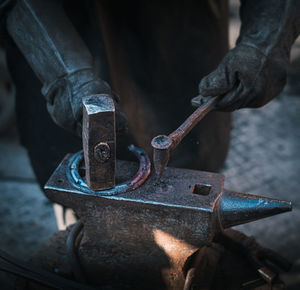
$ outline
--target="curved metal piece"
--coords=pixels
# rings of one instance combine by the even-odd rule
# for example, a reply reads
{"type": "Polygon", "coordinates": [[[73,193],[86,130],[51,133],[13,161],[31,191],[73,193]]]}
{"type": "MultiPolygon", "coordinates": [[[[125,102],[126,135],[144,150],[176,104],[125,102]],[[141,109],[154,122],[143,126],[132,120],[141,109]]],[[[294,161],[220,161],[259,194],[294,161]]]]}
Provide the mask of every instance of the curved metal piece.
{"type": "Polygon", "coordinates": [[[138,148],[131,144],[128,148],[139,160],[139,168],[136,174],[132,178],[127,181],[117,185],[113,188],[105,190],[95,191],[91,190],[87,185],[86,181],[81,177],[78,170],[80,165],[83,158],[83,151],[80,151],[74,154],[71,158],[69,164],[67,175],[69,179],[73,186],[86,193],[97,195],[114,195],[130,191],[135,189],[142,185],[149,175],[151,171],[151,164],[150,160],[148,156],[142,149],[138,148]]]}

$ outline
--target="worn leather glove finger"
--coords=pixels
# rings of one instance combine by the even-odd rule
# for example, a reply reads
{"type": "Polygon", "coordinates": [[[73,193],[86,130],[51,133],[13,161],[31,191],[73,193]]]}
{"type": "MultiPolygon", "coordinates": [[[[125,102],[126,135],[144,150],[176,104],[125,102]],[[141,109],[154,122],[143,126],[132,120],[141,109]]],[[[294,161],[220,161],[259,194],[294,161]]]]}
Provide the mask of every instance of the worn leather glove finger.
{"type": "Polygon", "coordinates": [[[215,71],[202,79],[199,85],[199,93],[204,96],[220,96],[220,100],[216,106],[218,110],[225,111],[232,111],[240,108],[249,107],[259,107],[264,105],[279,94],[282,90],[286,81],[286,58],[281,58],[280,54],[274,54],[266,56],[254,47],[246,45],[238,45],[237,47],[229,51],[215,71]]]}
{"type": "Polygon", "coordinates": [[[236,83],[234,87],[227,93],[223,95],[221,95],[217,104],[217,109],[219,108],[223,108],[223,111],[226,111],[227,107],[229,111],[235,110],[239,108],[241,104],[241,101],[242,93],[244,90],[243,84],[239,82],[240,83],[236,83]]]}
{"type": "Polygon", "coordinates": [[[99,79],[94,77],[93,73],[89,71],[82,71],[57,81],[51,88],[46,96],[47,102],[47,108],[54,122],[65,129],[81,137],[82,123],[82,97],[97,94],[109,94],[114,98],[116,109],[116,128],[117,132],[124,132],[127,128],[127,120],[125,116],[121,111],[114,97],[115,96],[107,83],[99,79]]]}
{"type": "Polygon", "coordinates": [[[53,98],[51,102],[47,102],[47,109],[53,121],[59,126],[71,132],[76,132],[76,124],[72,111],[72,107],[68,97],[66,101],[63,96],[67,95],[64,92],[64,88],[60,87],[53,92],[56,96],[53,98]]]}
{"type": "Polygon", "coordinates": [[[215,71],[212,72],[208,75],[202,79],[199,85],[199,94],[205,96],[218,96],[225,95],[228,91],[232,89],[236,81],[235,74],[228,70],[229,69],[229,65],[230,57],[228,54],[222,61],[215,71]],[[222,76],[224,77],[219,77],[222,76]]]}
{"type": "MultiPolygon", "coordinates": [[[[82,113],[77,113],[77,119],[74,118],[72,111],[70,102],[66,102],[61,98],[56,98],[55,104],[51,105],[52,104],[47,103],[47,109],[55,123],[61,127],[67,130],[72,132],[78,136],[81,136],[82,132],[82,113]],[[66,112],[63,118],[61,116],[62,112],[66,112]],[[56,109],[58,106],[60,109],[56,109]]],[[[117,134],[122,134],[128,132],[128,121],[125,114],[120,110],[119,105],[115,102],[116,110],[116,128],[117,134]]],[[[82,105],[78,105],[77,109],[82,112],[82,105]]]]}

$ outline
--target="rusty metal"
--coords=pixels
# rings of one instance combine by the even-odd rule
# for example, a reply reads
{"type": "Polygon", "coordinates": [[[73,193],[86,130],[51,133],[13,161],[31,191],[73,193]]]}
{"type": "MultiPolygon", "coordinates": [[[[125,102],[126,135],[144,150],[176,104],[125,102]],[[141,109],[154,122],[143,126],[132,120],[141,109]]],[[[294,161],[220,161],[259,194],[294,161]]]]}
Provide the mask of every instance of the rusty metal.
{"type": "Polygon", "coordinates": [[[93,190],[102,190],[112,188],[115,186],[115,168],[116,150],[115,145],[116,141],[115,116],[115,109],[114,102],[110,95],[103,94],[101,95],[94,95],[83,98],[83,127],[82,136],[86,170],[85,177],[86,175],[86,182],[89,188],[93,190]]]}
{"type": "Polygon", "coordinates": [[[136,172],[133,172],[131,177],[130,175],[127,180],[123,180],[112,188],[104,190],[91,190],[88,186],[84,175],[80,174],[85,170],[81,166],[83,162],[83,152],[81,151],[78,152],[71,157],[69,161],[67,173],[68,178],[73,187],[85,193],[89,193],[95,195],[115,195],[121,193],[127,192],[135,189],[144,183],[150,173],[151,167],[151,163],[149,158],[147,154],[142,150],[138,148],[131,144],[128,148],[139,160],[139,166],[136,172]]]}
{"type": "Polygon", "coordinates": [[[94,149],[94,156],[97,161],[103,163],[107,161],[111,157],[111,153],[110,146],[105,142],[101,142],[95,146],[94,149]]]}
{"type": "MultiPolygon", "coordinates": [[[[117,278],[121,281],[134,281],[142,286],[146,283],[157,289],[164,284],[167,288],[176,289],[184,286],[185,276],[182,269],[191,256],[203,246],[211,242],[215,236],[225,228],[273,215],[282,212],[291,210],[291,203],[258,196],[224,190],[224,178],[221,174],[182,169],[167,168],[162,178],[152,173],[143,184],[128,191],[115,194],[107,194],[107,192],[83,190],[70,174],[74,160],[78,160],[78,156],[67,155],[46,184],[45,189],[47,195],[51,200],[73,208],[84,224],[84,236],[79,249],[82,264],[88,276],[88,280],[97,285],[101,285],[117,278]]],[[[117,161],[117,180],[121,181],[130,179],[135,173],[137,169],[137,164],[125,161],[117,161]]]]}
{"type": "MultiPolygon", "coordinates": [[[[203,99],[199,106],[175,131],[168,135],[159,135],[153,138],[151,142],[153,149],[153,161],[156,174],[161,175],[168,163],[171,151],[175,149],[186,135],[196,126],[198,122],[206,116],[206,114],[213,110],[218,99],[217,97],[209,97],[203,99]]],[[[197,105],[197,103],[194,99],[193,105],[197,105]]]]}

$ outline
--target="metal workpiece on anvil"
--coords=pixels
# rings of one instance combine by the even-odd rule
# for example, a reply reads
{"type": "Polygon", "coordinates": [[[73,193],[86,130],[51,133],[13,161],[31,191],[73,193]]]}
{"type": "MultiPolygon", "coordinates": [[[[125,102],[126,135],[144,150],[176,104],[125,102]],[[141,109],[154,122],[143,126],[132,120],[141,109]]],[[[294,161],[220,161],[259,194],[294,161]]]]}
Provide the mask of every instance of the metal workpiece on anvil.
{"type": "Polygon", "coordinates": [[[162,175],[164,169],[167,165],[170,157],[170,153],[177,147],[182,140],[208,113],[214,109],[216,104],[218,100],[218,96],[212,97],[206,97],[198,96],[192,99],[192,105],[198,107],[177,129],[167,136],[168,135],[158,135],[152,139],[151,143],[153,150],[153,158],[154,168],[157,175],[162,175]]]}
{"type": "MultiPolygon", "coordinates": [[[[113,278],[116,272],[125,280],[136,279],[158,281],[161,277],[161,271],[165,268],[163,278],[173,290],[175,284],[181,285],[184,280],[183,268],[188,259],[202,246],[211,242],[216,233],[225,228],[255,220],[283,212],[291,210],[291,203],[263,197],[224,190],[224,176],[220,174],[183,169],[167,168],[162,177],[152,174],[135,190],[102,196],[101,192],[82,191],[69,174],[71,155],[67,155],[46,184],[45,188],[48,198],[69,207],[73,208],[84,224],[84,237],[79,249],[82,264],[92,282],[97,284],[99,275],[108,281],[113,278]]],[[[131,178],[138,169],[137,164],[125,161],[117,161],[117,181],[123,182],[131,178]]]]}
{"type": "Polygon", "coordinates": [[[90,189],[95,190],[101,190],[111,188],[115,186],[115,168],[116,150],[115,109],[114,102],[110,96],[105,94],[94,95],[83,98],[83,124],[82,135],[84,155],[86,171],[86,181],[90,189]]]}

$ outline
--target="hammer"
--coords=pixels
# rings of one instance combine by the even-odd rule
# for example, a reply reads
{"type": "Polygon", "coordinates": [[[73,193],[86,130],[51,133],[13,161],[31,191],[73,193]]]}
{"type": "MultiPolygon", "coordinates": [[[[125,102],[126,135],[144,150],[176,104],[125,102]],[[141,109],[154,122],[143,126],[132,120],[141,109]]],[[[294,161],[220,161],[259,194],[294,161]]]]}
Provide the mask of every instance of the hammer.
{"type": "Polygon", "coordinates": [[[176,148],[184,137],[192,130],[199,121],[205,117],[207,113],[214,109],[216,104],[218,100],[218,97],[206,97],[198,96],[193,98],[191,102],[193,106],[197,106],[198,107],[177,129],[167,136],[168,135],[159,135],[153,138],[151,142],[153,149],[153,158],[154,166],[156,174],[161,176],[164,170],[168,163],[170,155],[170,152],[176,148]]]}

